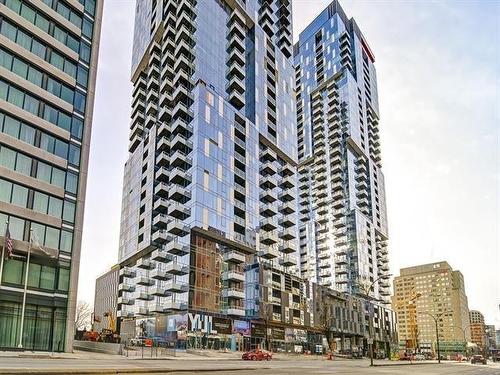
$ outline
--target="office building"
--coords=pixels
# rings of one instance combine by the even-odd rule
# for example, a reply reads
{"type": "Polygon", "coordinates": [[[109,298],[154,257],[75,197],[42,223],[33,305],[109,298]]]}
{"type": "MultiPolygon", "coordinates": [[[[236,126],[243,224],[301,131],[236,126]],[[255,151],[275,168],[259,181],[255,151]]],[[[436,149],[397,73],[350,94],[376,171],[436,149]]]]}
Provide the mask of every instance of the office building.
{"type": "Polygon", "coordinates": [[[468,304],[463,276],[460,271],[453,270],[447,262],[434,263],[400,269],[400,275],[394,278],[394,294],[392,298],[392,307],[397,314],[398,322],[398,333],[401,346],[423,352],[436,351],[436,327],[434,318],[438,321],[440,339],[442,352],[463,352],[465,343],[470,341],[469,316],[468,304]]]}
{"type": "Polygon", "coordinates": [[[114,265],[111,269],[101,275],[96,279],[95,290],[92,329],[97,332],[101,332],[102,329],[106,329],[117,330],[116,323],[119,276],[119,265],[114,265]]]}
{"type": "Polygon", "coordinates": [[[2,261],[0,296],[0,348],[16,348],[20,345],[27,350],[71,351],[74,332],[74,323],[91,130],[103,1],[89,0],[46,0],[40,1],[0,0],[0,244],[5,244],[6,222],[13,242],[13,256],[2,261]],[[26,305],[21,333],[23,289],[28,272],[26,305]],[[27,273],[27,254],[31,246],[31,255],[27,273]]]}
{"type": "Polygon", "coordinates": [[[496,335],[495,326],[493,325],[485,325],[485,332],[486,348],[489,349],[495,349],[497,348],[496,339],[496,335]]]}
{"type": "Polygon", "coordinates": [[[283,272],[297,274],[297,248],[296,181],[297,147],[291,34],[291,2],[287,0],[256,1],[172,0],[160,1],[138,0],[136,10],[132,71],[133,92],[129,155],[125,166],[119,255],[120,273],[118,313],[125,329],[133,330],[134,320],[138,331],[159,330],[173,325],[165,322],[181,315],[191,330],[200,327],[198,317],[241,322],[247,315],[245,288],[247,266],[256,262],[269,264],[283,272]]]}
{"type": "Polygon", "coordinates": [[[480,351],[483,351],[486,347],[486,339],[485,324],[484,317],[482,313],[476,310],[470,310],[470,321],[471,341],[476,344],[480,351]]]}
{"type": "Polygon", "coordinates": [[[345,292],[365,294],[369,292],[370,297],[388,301],[390,292],[387,242],[388,238],[384,180],[380,153],[378,96],[374,54],[353,18],[349,19],[335,0],[299,35],[299,41],[294,47],[294,54],[296,85],[298,153],[299,164],[300,266],[302,276],[310,281],[345,292]]]}

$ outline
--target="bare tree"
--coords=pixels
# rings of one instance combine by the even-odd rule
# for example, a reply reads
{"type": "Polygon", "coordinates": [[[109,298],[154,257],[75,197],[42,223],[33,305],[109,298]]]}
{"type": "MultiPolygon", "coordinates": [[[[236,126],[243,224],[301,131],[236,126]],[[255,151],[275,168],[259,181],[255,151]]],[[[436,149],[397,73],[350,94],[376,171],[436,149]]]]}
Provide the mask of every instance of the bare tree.
{"type": "Polygon", "coordinates": [[[88,328],[91,324],[92,306],[91,308],[90,304],[84,301],[78,301],[77,304],[75,315],[75,329],[78,330],[82,330],[88,328]]]}

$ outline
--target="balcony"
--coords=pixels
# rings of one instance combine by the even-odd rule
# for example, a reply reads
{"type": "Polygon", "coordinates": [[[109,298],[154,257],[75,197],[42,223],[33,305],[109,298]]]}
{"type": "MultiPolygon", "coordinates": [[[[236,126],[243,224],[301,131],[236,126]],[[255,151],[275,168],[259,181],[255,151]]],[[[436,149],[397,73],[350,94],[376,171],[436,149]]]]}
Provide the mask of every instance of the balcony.
{"type": "Polygon", "coordinates": [[[279,233],[279,237],[284,240],[287,241],[296,238],[296,232],[293,228],[289,228],[287,229],[281,230],[279,233]]]}
{"type": "Polygon", "coordinates": [[[118,290],[124,292],[134,292],[135,290],[135,285],[123,283],[119,284],[118,290]]]}
{"type": "Polygon", "coordinates": [[[189,273],[189,267],[185,265],[180,264],[176,262],[172,262],[167,264],[165,268],[165,272],[166,272],[173,275],[181,276],[185,275],[189,273]]]}
{"type": "Polygon", "coordinates": [[[134,303],[134,299],[126,297],[118,297],[117,303],[119,304],[117,305],[133,305],[134,303]]]}
{"type": "Polygon", "coordinates": [[[191,199],[191,192],[187,189],[181,186],[177,185],[174,185],[170,186],[168,191],[169,195],[169,199],[177,201],[182,201],[191,199]]]}
{"type": "Polygon", "coordinates": [[[124,267],[119,270],[119,275],[123,277],[130,278],[132,278],[136,276],[136,272],[131,268],[127,267],[124,267]]]}
{"type": "Polygon", "coordinates": [[[135,283],[138,285],[147,286],[151,286],[155,284],[155,281],[152,279],[148,277],[144,276],[137,276],[135,279],[135,283]]]}
{"type": "Polygon", "coordinates": [[[272,189],[268,189],[260,192],[259,197],[262,202],[267,202],[271,203],[277,200],[278,198],[276,191],[272,189]]]}
{"type": "Polygon", "coordinates": [[[237,316],[240,317],[244,317],[245,315],[245,311],[244,307],[234,306],[229,306],[227,310],[227,315],[237,316]]]}
{"type": "Polygon", "coordinates": [[[135,313],[136,316],[145,316],[149,315],[149,310],[145,307],[138,307],[135,313]]]}
{"type": "Polygon", "coordinates": [[[277,162],[273,161],[267,161],[263,163],[262,163],[260,168],[260,172],[266,175],[273,175],[277,173],[277,162]]]}
{"type": "MultiPolygon", "coordinates": [[[[168,190],[169,188],[167,184],[163,182],[161,182],[157,184],[154,189],[154,194],[159,197],[166,198],[167,198],[168,194],[168,190]]],[[[168,177],[168,173],[167,171],[167,175],[168,177]]]]}
{"type": "Polygon", "coordinates": [[[190,249],[189,245],[180,243],[181,242],[174,241],[170,241],[165,247],[165,251],[166,251],[171,254],[179,256],[182,256],[190,253],[190,249]]]}
{"type": "Polygon", "coordinates": [[[172,201],[169,206],[168,209],[168,215],[169,215],[178,219],[184,219],[190,216],[191,211],[190,210],[190,209],[183,204],[178,202],[172,201]]]}
{"type": "Polygon", "coordinates": [[[150,270],[155,268],[155,263],[149,259],[141,258],[137,260],[136,265],[139,268],[150,270]]]}
{"type": "Polygon", "coordinates": [[[234,251],[231,251],[224,253],[223,258],[223,260],[227,262],[238,263],[244,263],[245,261],[245,255],[233,250],[234,251]]]}
{"type": "Polygon", "coordinates": [[[278,196],[279,199],[284,202],[293,201],[296,197],[295,198],[295,193],[293,190],[289,189],[282,191],[278,196]]]}
{"type": "Polygon", "coordinates": [[[280,255],[279,251],[274,247],[266,247],[261,250],[260,250],[258,255],[262,258],[267,259],[273,259],[279,257],[280,255]]]}
{"type": "Polygon", "coordinates": [[[223,274],[223,280],[231,281],[244,282],[245,280],[245,276],[243,272],[235,270],[231,270],[229,271],[225,271],[223,274]]]}
{"type": "Polygon", "coordinates": [[[260,209],[260,214],[264,216],[272,216],[277,214],[278,210],[278,206],[276,202],[272,202],[274,203],[261,204],[260,209]]]}
{"type": "Polygon", "coordinates": [[[270,231],[276,229],[278,225],[277,226],[277,221],[276,217],[272,216],[274,217],[268,217],[264,219],[260,222],[260,228],[266,230],[266,231],[270,231]]]}
{"type": "MultiPolygon", "coordinates": [[[[167,215],[163,214],[159,213],[161,214],[158,214],[153,217],[152,226],[156,228],[166,228],[168,221],[169,220],[167,215]]],[[[169,201],[162,199],[165,203],[169,201]]],[[[156,206],[158,201],[155,201],[155,208],[156,206]]]]}
{"type": "Polygon", "coordinates": [[[331,266],[331,262],[326,260],[322,260],[318,262],[318,267],[321,268],[327,268],[331,266]]]}
{"type": "Polygon", "coordinates": [[[169,157],[167,153],[165,152],[160,152],[156,158],[156,165],[160,166],[161,167],[165,167],[169,165],[169,157]]]}
{"type": "Polygon", "coordinates": [[[187,309],[187,304],[182,302],[173,301],[169,301],[164,304],[164,311],[182,311],[187,309]]]}
{"type": "Polygon", "coordinates": [[[134,317],[134,313],[130,311],[123,311],[119,310],[118,312],[117,310],[117,317],[124,318],[132,318],[134,317]]]}
{"type": "Polygon", "coordinates": [[[159,287],[152,287],[148,292],[149,295],[154,296],[162,297],[166,297],[168,294],[165,288],[159,287]]]}
{"type": "Polygon", "coordinates": [[[268,232],[260,233],[260,242],[267,245],[271,245],[278,242],[278,233],[275,231],[272,231],[268,232]]]}
{"type": "Polygon", "coordinates": [[[235,288],[231,288],[229,289],[224,289],[223,292],[223,297],[225,297],[235,299],[244,299],[245,297],[245,292],[241,289],[235,288]]]}
{"type": "Polygon", "coordinates": [[[296,224],[296,217],[293,215],[285,215],[279,219],[279,224],[286,228],[289,227],[290,227],[296,224]]]}
{"type": "Polygon", "coordinates": [[[167,231],[172,234],[180,236],[184,236],[188,234],[189,232],[189,227],[179,220],[171,220],[167,225],[167,231]]]}
{"type": "Polygon", "coordinates": [[[166,291],[174,293],[184,293],[188,291],[189,290],[189,286],[187,285],[188,284],[171,281],[166,284],[165,289],[166,291]]]}
{"type": "Polygon", "coordinates": [[[283,178],[282,179],[280,182],[280,186],[285,189],[289,189],[294,187],[296,185],[296,181],[294,176],[287,176],[283,178]]]}
{"type": "Polygon", "coordinates": [[[158,246],[167,242],[170,238],[166,230],[160,229],[155,231],[154,231],[152,235],[151,240],[154,245],[158,246]]]}
{"type": "Polygon", "coordinates": [[[166,263],[172,261],[173,257],[165,251],[157,249],[151,253],[151,259],[164,263],[166,263]]]}
{"type": "Polygon", "coordinates": [[[157,304],[151,307],[150,305],[149,311],[152,313],[163,313],[164,311],[164,307],[159,304],[157,304]]]}
{"type": "Polygon", "coordinates": [[[235,90],[234,90],[230,92],[228,100],[230,100],[228,101],[236,107],[234,108],[241,109],[245,104],[245,98],[242,94],[235,90]]]}
{"type": "Polygon", "coordinates": [[[279,206],[279,211],[284,214],[290,214],[295,212],[296,208],[294,202],[286,202],[288,203],[284,203],[279,206]]]}
{"type": "Polygon", "coordinates": [[[183,152],[179,150],[176,150],[170,157],[170,165],[174,167],[179,167],[188,168],[192,166],[192,158],[183,152]]]}
{"type": "Polygon", "coordinates": [[[137,300],[146,301],[148,301],[153,300],[153,296],[145,292],[137,292],[135,297],[136,297],[137,300]]]}
{"type": "Polygon", "coordinates": [[[172,275],[167,273],[164,271],[157,269],[150,271],[150,273],[149,274],[152,279],[163,281],[170,280],[172,277],[172,275]]]}
{"type": "Polygon", "coordinates": [[[271,189],[275,188],[278,184],[277,179],[275,176],[268,176],[264,177],[261,177],[260,181],[260,185],[262,188],[271,189]]]}
{"type": "Polygon", "coordinates": [[[183,169],[177,167],[170,169],[170,174],[169,176],[170,182],[183,186],[190,184],[192,179],[190,174],[188,173],[183,169]]]}
{"type": "Polygon", "coordinates": [[[297,259],[295,255],[293,255],[289,254],[284,256],[280,259],[280,264],[286,267],[297,265],[297,259]]]}

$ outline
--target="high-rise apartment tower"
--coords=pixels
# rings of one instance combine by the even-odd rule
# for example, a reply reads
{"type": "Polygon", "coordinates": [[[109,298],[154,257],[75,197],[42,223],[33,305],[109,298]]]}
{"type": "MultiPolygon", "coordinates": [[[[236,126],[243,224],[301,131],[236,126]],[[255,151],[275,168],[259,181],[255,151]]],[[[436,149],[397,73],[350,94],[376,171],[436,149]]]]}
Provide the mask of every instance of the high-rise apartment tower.
{"type": "Polygon", "coordinates": [[[373,53],[354,20],[347,17],[338,2],[334,0],[299,36],[299,41],[294,47],[297,109],[300,236],[300,268],[303,277],[324,286],[328,286],[340,291],[365,294],[369,292],[371,297],[388,301],[390,290],[388,279],[387,228],[384,177],[381,168],[377,82],[373,53]]]}
{"type": "MultiPolygon", "coordinates": [[[[119,313],[122,319],[162,318],[188,312],[227,318],[242,318],[246,317],[245,265],[263,262],[290,273],[296,273],[297,257],[296,175],[297,147],[292,54],[291,0],[169,0],[161,1],[137,0],[132,70],[133,94],[129,157],[125,167],[119,259],[121,265],[119,313]]],[[[262,293],[257,292],[252,311],[262,309],[258,304],[262,293]]],[[[283,320],[293,312],[283,308],[283,320]]]]}
{"type": "Polygon", "coordinates": [[[2,260],[0,295],[0,347],[15,348],[20,344],[27,350],[71,351],[74,332],[74,322],[88,163],[103,0],[0,0],[0,242],[7,258],[9,246],[5,238],[7,221],[13,248],[12,257],[2,260]],[[23,294],[26,273],[28,273],[26,301],[23,320],[23,294]],[[27,261],[30,248],[31,252],[29,267],[27,261]]]}

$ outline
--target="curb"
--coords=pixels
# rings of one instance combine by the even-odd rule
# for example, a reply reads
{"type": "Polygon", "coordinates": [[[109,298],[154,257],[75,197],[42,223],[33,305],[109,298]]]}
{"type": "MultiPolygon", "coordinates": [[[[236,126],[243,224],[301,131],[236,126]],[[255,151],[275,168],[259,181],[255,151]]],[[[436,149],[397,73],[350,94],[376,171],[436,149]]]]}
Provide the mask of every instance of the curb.
{"type": "Polygon", "coordinates": [[[108,375],[119,374],[131,374],[138,373],[142,374],[151,373],[160,373],[164,374],[169,373],[180,373],[193,372],[200,373],[207,372],[238,371],[261,370],[269,370],[269,367],[235,367],[231,368],[218,368],[217,369],[203,368],[176,369],[170,368],[131,368],[93,369],[22,369],[24,368],[5,370],[0,370],[0,375],[27,374],[47,375],[58,374],[73,374],[77,375],[90,374],[104,374],[108,375]]]}
{"type": "Polygon", "coordinates": [[[427,365],[439,365],[439,363],[437,362],[433,363],[435,362],[430,363],[428,362],[413,362],[408,363],[397,363],[389,364],[391,363],[383,364],[375,364],[372,366],[369,367],[382,367],[401,366],[411,366],[418,365],[416,366],[427,365]]]}

